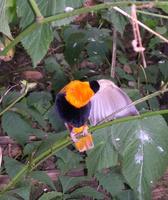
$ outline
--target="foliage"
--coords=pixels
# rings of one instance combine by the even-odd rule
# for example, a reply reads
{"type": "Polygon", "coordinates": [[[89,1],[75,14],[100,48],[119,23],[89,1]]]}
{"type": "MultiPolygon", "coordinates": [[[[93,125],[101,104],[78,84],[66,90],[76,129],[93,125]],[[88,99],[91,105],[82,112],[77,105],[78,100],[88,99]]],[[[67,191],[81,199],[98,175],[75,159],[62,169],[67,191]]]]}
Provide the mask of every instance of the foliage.
{"type": "MultiPolygon", "coordinates": [[[[95,147],[86,153],[80,155],[73,147],[63,124],[55,111],[55,94],[68,82],[72,79],[88,80],[106,78],[110,79],[111,61],[111,50],[113,46],[113,30],[117,31],[116,44],[116,64],[114,81],[124,88],[132,100],[136,100],[165,86],[168,80],[167,55],[167,45],[157,38],[153,36],[145,30],[141,30],[141,36],[146,49],[145,54],[148,67],[144,69],[141,63],[141,57],[132,50],[131,42],[133,37],[128,19],[112,9],[109,5],[117,5],[116,1],[100,1],[105,3],[98,4],[92,7],[83,6],[84,0],[39,0],[35,1],[43,17],[37,20],[37,11],[28,0],[0,0],[0,33],[12,39],[13,28],[17,27],[21,33],[12,41],[16,44],[21,41],[23,47],[31,58],[32,64],[31,68],[41,68],[46,77],[39,84],[39,88],[24,93],[22,88],[12,90],[5,93],[6,88],[0,85],[0,112],[19,99],[11,108],[4,112],[1,119],[1,124],[3,131],[21,146],[22,154],[15,158],[3,157],[4,162],[1,168],[1,173],[10,175],[11,182],[0,194],[0,200],[7,199],[15,200],[20,199],[33,199],[35,185],[31,182],[36,181],[41,186],[45,186],[48,192],[43,192],[37,197],[41,200],[46,199],[80,199],[87,197],[94,199],[112,199],[123,200],[137,199],[142,200],[151,198],[151,186],[162,176],[168,165],[168,127],[166,119],[167,115],[161,116],[165,112],[159,111],[162,105],[167,108],[164,98],[155,97],[136,106],[141,113],[146,112],[148,113],[139,117],[125,118],[89,128],[93,134],[95,147]],[[59,178],[53,181],[43,170],[43,161],[52,156],[55,168],[59,170],[59,178]],[[68,175],[74,171],[81,172],[76,176],[68,175]],[[98,11],[89,15],[88,11],[98,11]],[[32,141],[32,135],[37,139],[32,141]],[[148,114],[149,109],[154,112],[148,114]],[[76,14],[84,14],[76,17],[76,14]]],[[[147,9],[151,15],[155,12],[160,13],[157,20],[147,16],[139,11],[138,18],[145,24],[167,38],[167,19],[161,19],[161,14],[168,13],[168,3],[159,3],[153,4],[157,7],[147,9]]],[[[121,8],[129,13],[130,9],[128,2],[121,1],[121,8]]]]}

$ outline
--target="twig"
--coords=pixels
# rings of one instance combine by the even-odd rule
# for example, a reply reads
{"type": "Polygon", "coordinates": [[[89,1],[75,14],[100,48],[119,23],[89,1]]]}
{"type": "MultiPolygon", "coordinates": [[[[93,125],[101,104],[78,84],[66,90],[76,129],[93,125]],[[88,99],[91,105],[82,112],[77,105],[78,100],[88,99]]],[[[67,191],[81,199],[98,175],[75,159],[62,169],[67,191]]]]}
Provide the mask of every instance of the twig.
{"type": "MultiPolygon", "coordinates": [[[[71,144],[72,144],[71,138],[66,136],[65,138],[58,140],[48,149],[35,158],[31,163],[27,163],[9,183],[0,193],[0,196],[4,194],[4,193],[12,188],[20,179],[23,175],[31,171],[36,168],[39,164],[55,153],[71,144]],[[31,169],[30,167],[31,165],[31,169]]],[[[102,128],[113,125],[113,124],[122,123],[138,119],[143,119],[144,117],[148,117],[157,115],[166,114],[168,113],[168,110],[160,110],[162,111],[147,112],[147,113],[135,116],[131,116],[123,118],[116,119],[112,121],[106,122],[102,124],[90,127],[89,130],[90,132],[95,131],[102,128]]],[[[148,99],[161,94],[164,92],[168,91],[168,88],[167,88],[142,98],[136,101],[136,104],[143,102],[148,99]]]]}
{"type": "Polygon", "coordinates": [[[5,96],[14,88],[19,85],[17,84],[10,87],[10,88],[6,90],[4,94],[1,96],[0,100],[0,104],[1,104],[4,97],[5,96]]]}
{"type": "MultiPolygon", "coordinates": [[[[74,11],[65,13],[58,14],[54,16],[47,17],[42,19],[40,23],[34,23],[32,24],[17,36],[8,46],[4,48],[4,50],[0,52],[0,56],[2,55],[6,55],[6,53],[18,43],[25,37],[36,29],[43,24],[48,23],[59,20],[69,17],[75,16],[81,14],[91,12],[95,12],[102,9],[106,9],[110,7],[119,6],[128,6],[132,4],[133,3],[137,5],[151,5],[151,1],[138,1],[134,2],[130,1],[119,1],[121,2],[104,3],[93,6],[76,9],[74,11]]],[[[164,5],[167,6],[168,4],[168,2],[162,1],[158,1],[160,2],[152,2],[152,5],[155,6],[161,5],[164,6],[164,5]]],[[[163,37],[164,38],[163,40],[165,41],[165,38],[163,37]]],[[[128,15],[127,12],[126,14],[128,15]]],[[[151,30],[150,28],[149,30],[151,30]]],[[[167,40],[166,41],[167,43],[167,40]]]]}
{"type": "Polygon", "coordinates": [[[124,108],[119,109],[108,116],[107,115],[106,119],[105,119],[101,121],[97,123],[100,124],[101,124],[106,121],[110,121],[107,119],[111,119],[110,118],[124,110],[125,110],[134,105],[140,104],[141,103],[152,98],[160,95],[166,92],[168,92],[168,88],[164,88],[160,90],[148,95],[137,100],[131,103],[126,106],[122,107],[124,108]]]}
{"type": "Polygon", "coordinates": [[[152,18],[152,16],[155,17],[161,18],[168,19],[168,16],[154,13],[149,12],[140,10],[137,10],[137,14],[138,13],[151,16],[152,18]]]}
{"type": "Polygon", "coordinates": [[[43,18],[44,18],[43,15],[42,15],[40,10],[35,0],[29,0],[29,2],[31,5],[36,16],[36,19],[37,23],[40,23],[43,18]]]}
{"type": "Polygon", "coordinates": [[[8,106],[3,110],[0,112],[0,116],[1,116],[10,109],[18,102],[24,97],[26,96],[29,90],[30,89],[31,89],[36,86],[36,83],[27,83],[26,81],[22,81],[22,83],[23,91],[21,93],[23,94],[20,96],[15,100],[8,106]]]}
{"type": "Polygon", "coordinates": [[[117,32],[115,28],[113,30],[113,35],[112,42],[113,40],[112,53],[111,68],[111,77],[114,78],[115,77],[115,73],[116,59],[116,54],[117,40],[117,32]]]}
{"type": "MultiPolygon", "coordinates": [[[[137,22],[140,26],[149,31],[149,32],[153,34],[165,42],[168,43],[168,39],[167,39],[158,33],[151,29],[147,26],[138,20],[137,21],[137,22]]],[[[112,8],[117,11],[127,17],[133,20],[134,21],[135,21],[137,20],[133,18],[127,13],[118,7],[117,8],[116,6],[112,8]]]]}
{"type": "Polygon", "coordinates": [[[140,33],[139,26],[137,22],[136,7],[135,5],[132,5],[131,10],[131,17],[132,17],[131,19],[133,31],[134,36],[134,40],[132,41],[132,45],[135,52],[139,52],[142,58],[143,66],[145,68],[147,67],[146,62],[146,61],[144,53],[145,48],[143,47],[140,33]]]}

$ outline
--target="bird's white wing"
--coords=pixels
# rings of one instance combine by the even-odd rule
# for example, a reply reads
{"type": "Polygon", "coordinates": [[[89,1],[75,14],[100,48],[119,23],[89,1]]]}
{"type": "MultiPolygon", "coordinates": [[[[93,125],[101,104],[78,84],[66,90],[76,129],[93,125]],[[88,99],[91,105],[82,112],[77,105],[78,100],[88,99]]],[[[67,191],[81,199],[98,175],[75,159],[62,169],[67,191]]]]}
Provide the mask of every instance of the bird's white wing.
{"type": "Polygon", "coordinates": [[[125,92],[123,91],[111,81],[103,79],[98,81],[100,87],[99,91],[95,94],[91,100],[91,109],[89,119],[91,125],[95,125],[101,122],[102,121],[108,121],[113,119],[131,115],[137,115],[139,114],[137,110],[134,105],[130,106],[127,108],[116,113],[115,112],[123,108],[128,105],[132,102],[131,100],[125,92]],[[110,114],[115,113],[112,115],[110,114]]]}

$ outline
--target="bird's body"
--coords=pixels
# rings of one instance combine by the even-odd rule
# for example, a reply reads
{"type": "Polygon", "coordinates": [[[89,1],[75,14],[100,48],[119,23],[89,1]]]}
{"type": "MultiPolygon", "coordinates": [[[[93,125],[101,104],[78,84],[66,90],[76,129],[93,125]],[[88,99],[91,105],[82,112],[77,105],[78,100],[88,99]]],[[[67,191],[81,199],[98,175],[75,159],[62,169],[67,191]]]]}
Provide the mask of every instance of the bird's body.
{"type": "Polygon", "coordinates": [[[103,80],[87,82],[83,82],[76,80],[72,81],[68,84],[57,94],[56,99],[56,109],[62,119],[66,125],[70,132],[71,137],[75,144],[77,149],[81,152],[85,151],[94,147],[92,137],[90,133],[88,133],[88,127],[87,125],[89,119],[91,125],[95,125],[103,120],[111,120],[115,118],[131,115],[137,115],[138,111],[136,110],[135,106],[131,106],[124,110],[118,113],[111,115],[111,114],[124,107],[128,105],[132,102],[128,96],[117,86],[112,82],[108,80],[103,80]],[[81,134],[84,136],[79,139],[75,139],[77,134],[81,134]]]}

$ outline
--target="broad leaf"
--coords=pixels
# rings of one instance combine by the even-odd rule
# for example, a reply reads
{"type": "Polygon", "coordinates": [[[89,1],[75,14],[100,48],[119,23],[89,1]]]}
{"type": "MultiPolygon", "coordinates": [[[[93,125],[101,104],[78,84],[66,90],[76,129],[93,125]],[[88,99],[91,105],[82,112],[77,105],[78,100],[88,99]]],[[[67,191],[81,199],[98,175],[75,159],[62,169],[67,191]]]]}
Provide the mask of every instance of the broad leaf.
{"type": "Polygon", "coordinates": [[[59,169],[64,173],[65,173],[70,170],[76,168],[80,166],[80,162],[82,159],[80,155],[71,151],[67,149],[64,149],[56,153],[57,158],[58,156],[57,164],[59,169]]]}
{"type": "Polygon", "coordinates": [[[47,192],[49,193],[45,193],[38,199],[41,200],[63,200],[63,194],[59,192],[47,192]]]}
{"type": "Polygon", "coordinates": [[[105,168],[106,168],[118,165],[117,164],[118,159],[118,155],[114,148],[113,144],[111,142],[111,137],[108,133],[112,132],[111,131],[110,127],[96,131],[96,136],[94,132],[94,142],[95,146],[89,153],[88,151],[88,156],[86,159],[86,163],[88,170],[89,174],[92,175],[96,173],[94,172],[100,171],[105,168]]]}
{"type": "MultiPolygon", "coordinates": [[[[2,106],[4,108],[5,108],[9,105],[20,96],[21,96],[20,92],[18,92],[12,91],[14,92],[10,92],[3,97],[2,106]]],[[[4,93],[6,92],[2,93],[2,96],[4,93]]]]}
{"type": "Polygon", "coordinates": [[[128,20],[120,14],[115,11],[116,10],[112,10],[110,11],[106,11],[102,13],[102,17],[113,24],[114,28],[121,34],[122,37],[125,29],[125,27],[128,22],[128,20]]]}
{"type": "Polygon", "coordinates": [[[159,68],[164,78],[165,83],[167,80],[168,82],[168,69],[167,65],[168,67],[168,62],[164,62],[166,63],[159,63],[159,68]]]}
{"type": "Polygon", "coordinates": [[[32,129],[33,130],[29,123],[18,114],[14,112],[8,111],[2,117],[2,127],[4,131],[5,132],[12,138],[16,140],[21,144],[23,144],[27,141],[29,137],[32,133],[32,129]]]}
{"type": "Polygon", "coordinates": [[[55,187],[51,179],[45,172],[41,171],[34,171],[32,172],[28,175],[32,177],[32,178],[37,180],[43,183],[49,185],[54,191],[55,189],[55,187]]]}
{"type": "Polygon", "coordinates": [[[101,193],[90,187],[86,186],[78,189],[77,189],[69,195],[68,195],[70,199],[77,199],[75,198],[80,199],[82,199],[82,197],[90,197],[94,199],[100,200],[101,198],[101,200],[104,199],[104,195],[101,193]]]}
{"type": "Polygon", "coordinates": [[[66,129],[63,121],[58,114],[58,112],[56,112],[56,110],[55,106],[52,106],[49,110],[46,116],[49,121],[49,124],[50,122],[53,128],[54,128],[56,132],[58,132],[62,131],[66,129]]]}
{"type": "Polygon", "coordinates": [[[64,176],[60,176],[59,179],[61,183],[63,192],[65,195],[66,191],[67,193],[69,189],[82,182],[83,181],[85,181],[89,179],[86,177],[72,177],[64,176]]]}
{"type": "Polygon", "coordinates": [[[98,173],[95,175],[97,179],[98,180],[100,185],[102,185],[105,190],[110,193],[113,197],[115,196],[124,190],[125,186],[124,185],[124,180],[121,174],[118,173],[114,171],[111,171],[107,173],[98,173]]]}
{"type": "Polygon", "coordinates": [[[13,178],[24,166],[24,165],[16,160],[9,157],[4,157],[4,162],[5,168],[10,178],[13,178]]]}
{"type": "Polygon", "coordinates": [[[41,92],[33,92],[28,96],[27,101],[28,105],[34,107],[39,113],[44,114],[47,112],[47,111],[51,106],[52,97],[50,93],[48,92],[43,91],[41,92]]]}
{"type": "Polygon", "coordinates": [[[36,64],[38,64],[45,55],[46,54],[50,44],[52,42],[53,38],[53,34],[51,28],[49,24],[43,24],[45,25],[40,25],[36,30],[31,33],[22,40],[22,43],[24,47],[27,51],[29,55],[30,55],[34,66],[36,66],[36,64]]]}
{"type": "Polygon", "coordinates": [[[0,3],[0,32],[4,34],[10,38],[12,38],[12,37],[8,23],[8,20],[6,12],[6,0],[1,0],[0,3]]]}
{"type": "Polygon", "coordinates": [[[56,93],[57,92],[68,82],[68,79],[64,71],[65,65],[63,62],[62,66],[57,62],[55,57],[47,57],[49,58],[45,59],[45,69],[49,74],[51,76],[53,89],[56,93]]]}
{"type": "MultiPolygon", "coordinates": [[[[73,11],[73,9],[81,7],[83,4],[83,0],[70,0],[72,1],[66,0],[51,0],[50,3],[49,7],[49,11],[50,15],[55,15],[63,12],[66,11],[66,8],[71,8],[73,11]]],[[[52,22],[52,25],[55,26],[59,26],[66,25],[73,21],[76,18],[74,17],[70,17],[66,18],[52,22]]]]}
{"type": "MultiPolygon", "coordinates": [[[[53,33],[49,24],[45,24],[43,25],[38,25],[40,26],[36,28],[36,30],[31,33],[22,40],[22,43],[24,47],[27,51],[29,55],[30,55],[34,66],[41,61],[41,60],[45,55],[46,54],[50,44],[53,39],[53,33]]],[[[21,18],[20,25],[23,29],[29,25],[34,21],[35,21],[35,16],[29,3],[28,0],[24,1],[20,0],[17,0],[17,10],[18,14],[21,18]]],[[[47,15],[48,7],[50,1],[48,0],[37,0],[37,3],[41,12],[45,16],[47,15]]]]}
{"type": "Polygon", "coordinates": [[[48,137],[44,140],[43,140],[37,149],[36,154],[35,152],[35,156],[37,156],[44,152],[45,151],[49,150],[49,148],[52,152],[52,145],[57,142],[59,145],[59,142],[61,142],[66,138],[67,132],[65,131],[61,131],[63,132],[59,132],[59,134],[54,134],[48,133],[48,137]]]}
{"type": "Polygon", "coordinates": [[[136,196],[135,195],[132,190],[125,190],[123,191],[119,194],[118,194],[116,199],[119,200],[137,200],[136,196]]]}
{"type": "Polygon", "coordinates": [[[70,65],[74,64],[75,63],[79,62],[79,57],[81,53],[82,50],[84,49],[86,41],[87,41],[86,38],[86,34],[82,31],[76,30],[76,32],[75,33],[71,33],[68,38],[68,40],[66,40],[65,47],[65,58],[70,65]]]}
{"type": "Polygon", "coordinates": [[[29,184],[24,184],[24,185],[11,191],[11,192],[20,196],[21,197],[25,200],[29,200],[30,199],[31,185],[32,184],[27,185],[29,184]]]}
{"type": "Polygon", "coordinates": [[[150,188],[153,183],[162,175],[167,167],[168,161],[167,156],[168,158],[168,128],[166,123],[161,116],[154,116],[156,117],[151,117],[124,123],[113,125],[111,128],[111,136],[112,142],[117,150],[121,154],[123,159],[122,163],[122,167],[123,173],[127,181],[137,194],[140,200],[145,199],[150,199],[150,188]]]}
{"type": "Polygon", "coordinates": [[[1,200],[18,200],[18,198],[14,197],[9,194],[5,194],[1,196],[0,199],[1,200]]]}

